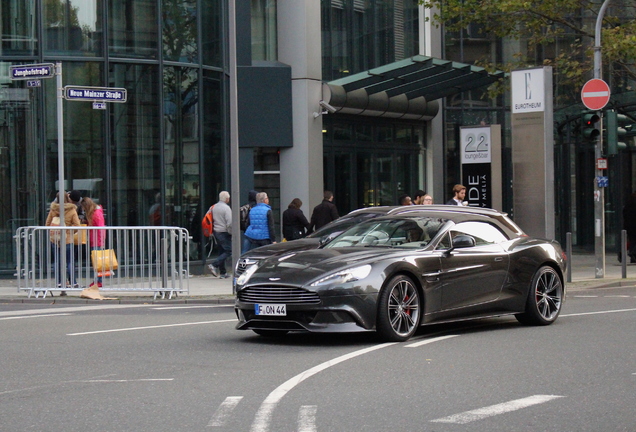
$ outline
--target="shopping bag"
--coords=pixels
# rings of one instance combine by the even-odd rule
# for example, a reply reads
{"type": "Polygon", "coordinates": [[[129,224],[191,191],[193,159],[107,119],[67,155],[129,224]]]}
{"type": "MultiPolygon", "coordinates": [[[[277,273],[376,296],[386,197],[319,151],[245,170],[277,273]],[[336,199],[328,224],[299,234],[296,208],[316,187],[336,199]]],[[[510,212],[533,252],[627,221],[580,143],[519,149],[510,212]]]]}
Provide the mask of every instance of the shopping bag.
{"type": "Polygon", "coordinates": [[[92,264],[96,272],[101,273],[106,273],[112,271],[117,270],[118,264],[116,256],[114,250],[110,249],[106,249],[102,250],[91,250],[91,258],[92,264]]]}
{"type": "MultiPolygon", "coordinates": [[[[79,230],[74,232],[74,244],[77,245],[86,245],[87,243],[87,230],[79,230]]],[[[87,224],[81,224],[81,226],[87,226],[87,224]]]]}

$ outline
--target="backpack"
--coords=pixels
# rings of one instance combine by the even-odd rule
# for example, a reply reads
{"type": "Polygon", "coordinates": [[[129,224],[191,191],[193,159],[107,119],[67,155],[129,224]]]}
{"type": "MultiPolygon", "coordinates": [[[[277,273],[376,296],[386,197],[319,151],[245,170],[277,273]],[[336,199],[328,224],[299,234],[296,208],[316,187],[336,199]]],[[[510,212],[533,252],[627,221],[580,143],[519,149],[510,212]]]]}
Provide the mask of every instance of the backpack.
{"type": "Polygon", "coordinates": [[[212,205],[206,213],[201,223],[202,227],[202,232],[205,237],[210,237],[213,233],[213,209],[214,205],[212,205]]]}
{"type": "Polygon", "coordinates": [[[244,231],[248,228],[249,216],[249,215],[251,208],[249,204],[249,203],[240,207],[240,228],[243,232],[244,231]]]}

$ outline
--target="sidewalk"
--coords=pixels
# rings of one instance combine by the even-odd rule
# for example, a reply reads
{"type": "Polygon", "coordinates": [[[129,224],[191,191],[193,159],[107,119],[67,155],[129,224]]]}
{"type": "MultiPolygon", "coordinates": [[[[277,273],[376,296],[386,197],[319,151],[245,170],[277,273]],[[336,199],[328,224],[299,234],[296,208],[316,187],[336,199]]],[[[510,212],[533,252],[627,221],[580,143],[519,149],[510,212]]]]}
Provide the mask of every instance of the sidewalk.
{"type": "MultiPolygon", "coordinates": [[[[116,300],[104,300],[111,303],[200,303],[210,303],[233,304],[234,298],[232,291],[232,278],[220,279],[211,275],[193,276],[189,279],[189,295],[179,295],[170,300],[158,298],[155,301],[153,292],[144,293],[136,292],[110,292],[106,290],[99,290],[102,295],[116,298],[116,300]]],[[[605,278],[595,278],[595,254],[573,254],[572,261],[572,283],[566,283],[568,291],[612,287],[636,285],[636,264],[627,264],[627,279],[622,279],[622,268],[615,255],[606,255],[605,278]]],[[[59,291],[54,291],[55,297],[48,296],[44,298],[28,298],[28,291],[18,292],[16,279],[0,279],[0,302],[90,303],[98,302],[98,300],[83,299],[79,297],[79,291],[69,291],[67,297],[59,297],[59,291]]]]}

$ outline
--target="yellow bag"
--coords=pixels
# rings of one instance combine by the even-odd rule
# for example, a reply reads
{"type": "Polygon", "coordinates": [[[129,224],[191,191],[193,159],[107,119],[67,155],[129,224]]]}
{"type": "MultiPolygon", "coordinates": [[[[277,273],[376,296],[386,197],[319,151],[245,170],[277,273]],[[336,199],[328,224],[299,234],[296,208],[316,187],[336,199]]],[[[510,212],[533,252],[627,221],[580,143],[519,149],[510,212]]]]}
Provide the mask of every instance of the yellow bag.
{"type": "MultiPolygon", "coordinates": [[[[74,244],[77,245],[86,245],[87,243],[87,230],[79,230],[74,232],[74,244]]],[[[82,224],[79,226],[87,226],[87,224],[82,224]]]]}
{"type": "Polygon", "coordinates": [[[91,250],[91,258],[92,264],[96,272],[101,273],[105,273],[119,269],[118,268],[118,264],[116,256],[114,250],[110,249],[106,249],[102,250],[91,250]]]}

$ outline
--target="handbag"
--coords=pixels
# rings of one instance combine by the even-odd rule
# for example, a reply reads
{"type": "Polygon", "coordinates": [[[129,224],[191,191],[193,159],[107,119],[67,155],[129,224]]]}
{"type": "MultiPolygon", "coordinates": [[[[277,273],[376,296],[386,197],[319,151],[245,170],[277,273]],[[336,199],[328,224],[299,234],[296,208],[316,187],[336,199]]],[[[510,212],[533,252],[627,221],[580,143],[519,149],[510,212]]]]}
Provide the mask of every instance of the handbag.
{"type": "MultiPolygon", "coordinates": [[[[87,243],[87,230],[76,230],[74,234],[74,244],[77,245],[86,245],[87,243]]],[[[82,224],[79,226],[87,226],[87,224],[82,224]]]]}
{"type": "Polygon", "coordinates": [[[105,249],[101,250],[97,249],[91,251],[91,259],[93,267],[98,274],[98,276],[105,276],[110,275],[110,272],[118,269],[118,264],[116,256],[114,250],[110,249],[105,249]]]}

